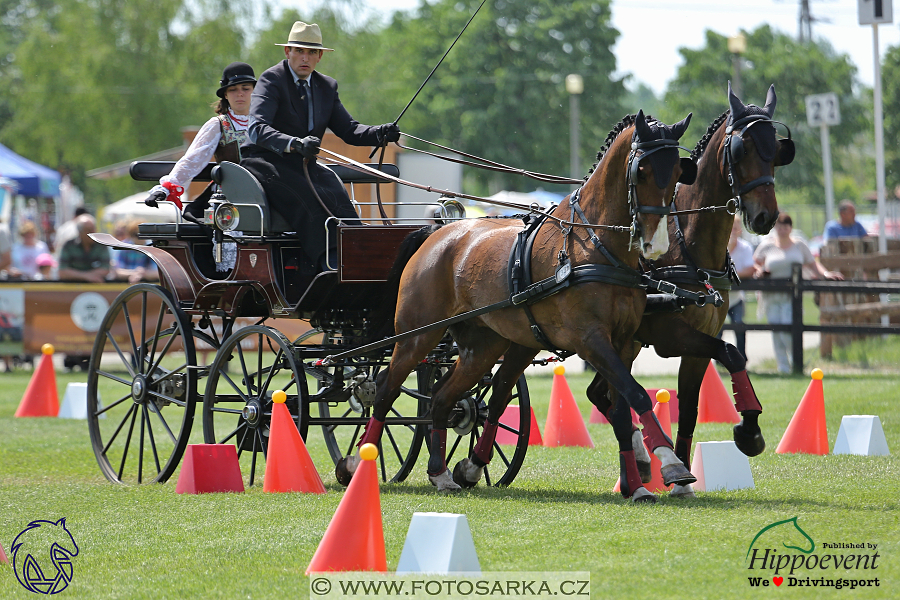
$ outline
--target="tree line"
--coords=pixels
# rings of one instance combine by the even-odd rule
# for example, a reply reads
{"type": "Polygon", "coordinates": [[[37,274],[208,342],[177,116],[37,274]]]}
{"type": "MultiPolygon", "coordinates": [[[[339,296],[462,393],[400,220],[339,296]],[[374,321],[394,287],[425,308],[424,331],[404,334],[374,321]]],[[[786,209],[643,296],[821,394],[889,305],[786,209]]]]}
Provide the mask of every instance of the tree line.
{"type": "MultiPolygon", "coordinates": [[[[363,13],[359,0],[333,0],[304,15],[294,10],[277,11],[271,0],[254,3],[225,0],[0,0],[0,142],[30,159],[69,172],[90,203],[105,204],[146,186],[129,180],[97,181],[85,177],[85,171],[180,145],[182,127],[201,125],[209,117],[223,67],[236,59],[251,63],[257,74],[284,57],[280,46],[295,20],[320,23],[327,46],[338,50],[324,56],[318,70],[337,78],[342,101],[359,121],[374,124],[395,120],[478,6],[481,0],[437,0],[383,19],[350,18],[363,13]]],[[[732,74],[732,59],[725,37],[708,30],[703,48],[680,50],[684,63],[659,99],[644,85],[626,86],[627,80],[616,76],[616,59],[612,51],[619,33],[611,24],[610,0],[489,0],[399,123],[403,131],[522,169],[569,175],[569,100],[564,81],[567,74],[580,74],[584,81],[580,118],[581,164],[586,173],[609,130],[625,115],[641,109],[671,124],[693,110],[694,121],[686,139],[699,139],[710,122],[727,109],[726,85],[732,74]]],[[[742,75],[744,101],[762,105],[768,85],[775,83],[778,97],[776,119],[789,125],[798,148],[797,161],[778,173],[779,190],[794,202],[824,203],[819,133],[806,125],[805,95],[836,91],[839,97],[843,122],[831,129],[836,196],[861,200],[874,186],[871,90],[859,84],[855,64],[824,41],[800,42],[785,33],[763,26],[748,32],[742,75]]],[[[891,142],[900,136],[900,48],[892,48],[883,60],[888,190],[900,184],[900,150],[891,142]]],[[[533,190],[532,182],[502,174],[466,169],[466,191],[484,195],[502,189],[533,190]]]]}

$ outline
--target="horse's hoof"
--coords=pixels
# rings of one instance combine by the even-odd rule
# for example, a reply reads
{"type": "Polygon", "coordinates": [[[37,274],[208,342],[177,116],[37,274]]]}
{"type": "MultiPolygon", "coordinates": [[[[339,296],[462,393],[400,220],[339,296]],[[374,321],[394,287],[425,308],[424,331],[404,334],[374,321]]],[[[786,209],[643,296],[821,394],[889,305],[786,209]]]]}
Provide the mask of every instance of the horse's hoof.
{"type": "Polygon", "coordinates": [[[639,487],[631,497],[632,503],[637,504],[641,504],[645,503],[650,504],[655,504],[658,500],[657,496],[647,490],[643,487],[639,487]]]}
{"type": "Polygon", "coordinates": [[[663,477],[664,484],[668,486],[672,484],[683,485],[694,483],[697,479],[684,466],[681,462],[661,466],[661,473],[663,477]]]}
{"type": "Polygon", "coordinates": [[[669,494],[671,497],[680,498],[697,498],[693,490],[689,484],[686,485],[675,485],[669,494]]]}
{"type": "Polygon", "coordinates": [[[636,461],[639,473],[642,483],[648,483],[652,481],[652,473],[651,462],[636,461]]]}
{"type": "Polygon", "coordinates": [[[741,452],[750,457],[756,456],[762,453],[765,448],[765,441],[758,426],[753,428],[745,424],[743,420],[733,428],[733,438],[736,446],[741,452]]]}
{"type": "Polygon", "coordinates": [[[477,477],[474,481],[470,481],[466,476],[467,472],[476,468],[472,462],[468,458],[464,458],[457,463],[453,471],[453,481],[463,488],[474,488],[480,479],[483,469],[477,469],[477,477]]]}
{"type": "Polygon", "coordinates": [[[435,475],[428,474],[428,478],[432,485],[436,487],[439,492],[457,492],[462,490],[461,486],[454,482],[452,477],[451,477],[449,469],[445,469],[442,473],[435,475]]]}
{"type": "Polygon", "coordinates": [[[345,456],[339,460],[335,467],[335,476],[338,483],[345,487],[349,485],[357,467],[358,467],[359,457],[355,455],[345,456]]]}

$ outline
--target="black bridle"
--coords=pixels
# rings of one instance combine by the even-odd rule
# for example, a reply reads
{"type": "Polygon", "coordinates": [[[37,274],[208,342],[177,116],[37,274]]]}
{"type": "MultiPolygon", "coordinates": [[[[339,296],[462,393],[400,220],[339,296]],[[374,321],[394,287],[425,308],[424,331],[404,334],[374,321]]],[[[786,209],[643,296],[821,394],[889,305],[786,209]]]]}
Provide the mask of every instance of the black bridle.
{"type": "Polygon", "coordinates": [[[676,151],[680,149],[689,150],[678,144],[678,140],[668,139],[662,139],[642,141],[633,133],[631,146],[626,171],[626,182],[628,193],[627,199],[632,222],[630,229],[630,246],[634,243],[634,239],[642,234],[638,218],[640,214],[654,214],[666,217],[670,214],[673,202],[659,206],[653,206],[641,205],[637,200],[636,181],[641,161],[645,160],[658,151],[672,149],[676,151]]]}
{"type": "MultiPolygon", "coordinates": [[[[787,130],[787,138],[778,139],[776,143],[793,145],[790,128],[782,122],[773,120],[762,115],[750,115],[727,125],[725,130],[723,159],[728,183],[732,191],[733,199],[736,203],[735,211],[744,211],[743,194],[763,185],[774,185],[775,181],[774,175],[767,175],[759,177],[742,185],[739,181],[735,171],[735,166],[745,155],[743,139],[745,134],[752,126],[763,123],[780,124],[787,130]]],[[[775,154],[779,152],[778,147],[775,154]]]]}

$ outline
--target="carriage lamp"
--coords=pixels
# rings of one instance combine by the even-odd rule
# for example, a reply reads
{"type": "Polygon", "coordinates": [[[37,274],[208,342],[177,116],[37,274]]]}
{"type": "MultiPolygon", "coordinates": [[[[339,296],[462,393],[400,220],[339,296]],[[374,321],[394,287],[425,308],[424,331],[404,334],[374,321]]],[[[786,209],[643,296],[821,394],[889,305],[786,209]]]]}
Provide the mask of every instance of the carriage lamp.
{"type": "Polygon", "coordinates": [[[466,214],[465,208],[461,202],[450,196],[443,196],[439,199],[440,205],[440,217],[443,222],[446,222],[465,218],[466,214]]]}
{"type": "Polygon", "coordinates": [[[239,223],[239,211],[232,203],[223,203],[215,208],[214,217],[214,221],[217,228],[223,231],[231,231],[236,229],[239,223]]]}

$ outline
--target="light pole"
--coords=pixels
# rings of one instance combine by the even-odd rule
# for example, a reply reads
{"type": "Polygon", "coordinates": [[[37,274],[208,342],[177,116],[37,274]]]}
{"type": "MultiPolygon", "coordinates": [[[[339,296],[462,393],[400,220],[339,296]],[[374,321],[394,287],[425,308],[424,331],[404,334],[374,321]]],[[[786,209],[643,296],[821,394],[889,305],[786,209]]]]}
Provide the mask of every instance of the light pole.
{"type": "Polygon", "coordinates": [[[742,56],[746,51],[747,47],[747,42],[746,37],[741,31],[735,35],[727,39],[728,50],[732,53],[733,73],[734,79],[732,88],[736,96],[742,98],[742,83],[741,78],[742,56]]]}
{"type": "Polygon", "coordinates": [[[583,79],[581,75],[577,74],[570,74],[566,76],[565,82],[566,90],[570,96],[570,163],[571,177],[574,179],[580,179],[582,175],[580,168],[580,141],[579,136],[580,132],[579,123],[580,118],[579,113],[579,99],[584,89],[583,79]]]}

